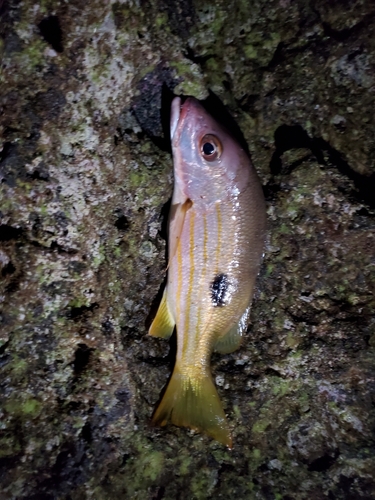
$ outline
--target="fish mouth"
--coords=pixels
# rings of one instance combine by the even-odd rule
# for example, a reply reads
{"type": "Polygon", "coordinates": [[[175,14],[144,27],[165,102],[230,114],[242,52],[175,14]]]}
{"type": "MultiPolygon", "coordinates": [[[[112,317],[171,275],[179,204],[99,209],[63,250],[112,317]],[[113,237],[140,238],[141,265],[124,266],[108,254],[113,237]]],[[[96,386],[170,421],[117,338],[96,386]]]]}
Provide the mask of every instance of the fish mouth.
{"type": "Polygon", "coordinates": [[[170,129],[170,133],[171,141],[173,141],[177,128],[180,117],[181,111],[181,100],[179,97],[175,97],[172,102],[171,107],[171,114],[170,129]]]}
{"type": "Polygon", "coordinates": [[[181,133],[182,128],[183,130],[185,120],[190,111],[195,107],[197,107],[197,102],[195,98],[191,97],[186,98],[183,103],[181,97],[175,97],[172,102],[171,109],[170,134],[172,144],[177,144],[178,138],[181,133]]]}

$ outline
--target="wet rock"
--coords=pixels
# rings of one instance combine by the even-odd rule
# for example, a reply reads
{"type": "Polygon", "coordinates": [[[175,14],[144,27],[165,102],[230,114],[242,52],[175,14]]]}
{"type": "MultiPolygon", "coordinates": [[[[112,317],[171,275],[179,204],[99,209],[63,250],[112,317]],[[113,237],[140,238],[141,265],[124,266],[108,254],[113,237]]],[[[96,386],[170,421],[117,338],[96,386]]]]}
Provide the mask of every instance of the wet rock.
{"type": "Polygon", "coordinates": [[[274,1],[197,3],[153,0],[149,2],[69,2],[57,5],[0,1],[0,57],[2,64],[0,87],[0,489],[5,499],[38,498],[224,498],[343,499],[372,498],[375,494],[375,411],[374,241],[375,237],[374,11],[371,2],[309,2],[274,1]],[[233,432],[234,446],[231,452],[205,436],[177,427],[152,428],[149,420],[172,370],[177,342],[147,337],[147,331],[161,296],[166,267],[166,224],[172,188],[172,166],[169,141],[169,105],[174,94],[191,94],[206,101],[250,152],[266,193],[269,228],[266,249],[248,332],[239,351],[212,359],[213,374],[233,432]]]}

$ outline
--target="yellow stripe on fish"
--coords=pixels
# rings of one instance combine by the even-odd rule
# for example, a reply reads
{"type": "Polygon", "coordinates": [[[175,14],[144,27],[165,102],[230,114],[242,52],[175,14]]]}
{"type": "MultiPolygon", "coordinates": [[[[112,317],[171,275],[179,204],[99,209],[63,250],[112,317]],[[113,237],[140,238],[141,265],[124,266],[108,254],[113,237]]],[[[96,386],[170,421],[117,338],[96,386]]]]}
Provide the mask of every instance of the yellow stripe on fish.
{"type": "MultiPolygon", "coordinates": [[[[195,214],[192,210],[190,217],[189,230],[189,252],[187,253],[188,261],[185,268],[190,269],[189,275],[189,279],[187,285],[187,291],[186,306],[187,308],[185,316],[185,331],[190,331],[190,321],[191,317],[190,315],[190,311],[194,281],[195,266],[194,265],[194,222],[195,214]]],[[[187,346],[187,342],[188,338],[186,335],[184,338],[184,349],[186,352],[187,346]]]]}
{"type": "Polygon", "coordinates": [[[176,324],[177,334],[177,350],[175,367],[166,391],[153,416],[153,423],[164,426],[169,422],[204,432],[228,447],[232,447],[231,433],[210,372],[210,358],[213,350],[226,354],[238,348],[243,334],[246,329],[249,310],[263,249],[266,219],[263,193],[256,173],[247,155],[231,135],[214,120],[195,98],[187,98],[182,105],[179,97],[172,102],[171,134],[174,163],[174,189],[169,226],[169,257],[167,285],[158,311],[149,331],[150,335],[168,338],[176,324]]]}

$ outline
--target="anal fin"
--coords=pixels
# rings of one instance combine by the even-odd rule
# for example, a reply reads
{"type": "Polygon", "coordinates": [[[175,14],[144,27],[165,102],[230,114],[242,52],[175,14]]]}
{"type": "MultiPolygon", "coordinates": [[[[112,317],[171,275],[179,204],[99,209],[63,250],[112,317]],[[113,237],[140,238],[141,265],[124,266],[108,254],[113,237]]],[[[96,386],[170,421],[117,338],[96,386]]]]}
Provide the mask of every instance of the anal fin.
{"type": "Polygon", "coordinates": [[[222,336],[218,338],[214,346],[214,350],[222,354],[227,354],[233,352],[239,348],[242,341],[243,335],[245,332],[247,327],[247,323],[250,311],[250,306],[245,311],[238,323],[231,327],[229,331],[222,336]]]}
{"type": "Polygon", "coordinates": [[[163,338],[168,339],[172,334],[175,326],[175,322],[173,319],[168,307],[167,300],[167,287],[164,290],[163,296],[156,315],[149,329],[149,335],[163,338]]]}

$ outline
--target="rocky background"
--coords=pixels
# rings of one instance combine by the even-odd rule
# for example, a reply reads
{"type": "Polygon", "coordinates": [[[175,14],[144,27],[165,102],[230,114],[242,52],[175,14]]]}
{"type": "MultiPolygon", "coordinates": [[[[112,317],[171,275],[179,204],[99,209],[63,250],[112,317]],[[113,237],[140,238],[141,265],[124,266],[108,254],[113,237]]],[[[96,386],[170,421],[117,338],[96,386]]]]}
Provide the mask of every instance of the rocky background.
{"type": "Polygon", "coordinates": [[[0,179],[0,304],[0,499],[273,499],[278,500],[375,499],[375,118],[375,2],[362,0],[237,0],[125,0],[121,1],[0,0],[0,179]],[[175,344],[146,336],[165,276],[165,224],[172,187],[172,168],[168,132],[169,106],[174,93],[223,103],[238,124],[248,144],[268,201],[269,236],[248,332],[241,349],[227,356],[213,355],[213,373],[233,431],[234,447],[231,451],[203,435],[171,426],[162,429],[150,427],[150,418],[173,367],[175,344]]]}

